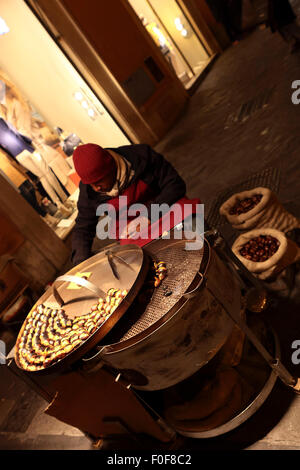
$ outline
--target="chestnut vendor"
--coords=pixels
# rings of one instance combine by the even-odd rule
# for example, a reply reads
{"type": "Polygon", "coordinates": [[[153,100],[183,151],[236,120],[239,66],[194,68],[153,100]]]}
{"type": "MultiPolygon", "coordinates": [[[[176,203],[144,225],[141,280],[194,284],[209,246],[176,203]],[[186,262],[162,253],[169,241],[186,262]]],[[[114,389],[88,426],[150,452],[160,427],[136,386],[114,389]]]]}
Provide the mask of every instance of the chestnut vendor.
{"type": "Polygon", "coordinates": [[[135,203],[142,203],[149,207],[151,203],[161,204],[165,203],[170,206],[181,198],[185,196],[186,188],[185,183],[170,163],[161,155],[153,150],[150,146],[143,144],[137,144],[113,148],[104,148],[92,143],[81,145],[74,151],[73,158],[75,169],[81,179],[79,187],[80,191],[78,203],[78,214],[72,240],[72,260],[75,266],[92,255],[91,248],[95,236],[98,219],[96,212],[99,205],[105,203],[112,204],[117,211],[119,196],[127,196],[127,207],[135,203]]]}

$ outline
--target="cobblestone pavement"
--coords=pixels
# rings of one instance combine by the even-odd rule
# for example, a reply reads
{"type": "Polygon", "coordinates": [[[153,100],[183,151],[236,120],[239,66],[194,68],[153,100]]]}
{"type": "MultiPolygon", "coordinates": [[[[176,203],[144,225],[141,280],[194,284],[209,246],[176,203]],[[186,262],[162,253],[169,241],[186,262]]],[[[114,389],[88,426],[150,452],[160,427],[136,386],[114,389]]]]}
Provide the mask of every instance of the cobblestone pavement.
{"type": "MultiPolygon", "coordinates": [[[[268,29],[258,29],[220,55],[190,101],[185,111],[174,127],[156,148],[171,161],[186,181],[189,197],[200,197],[208,212],[218,193],[244,179],[251,174],[269,168],[280,169],[281,181],[278,197],[292,213],[300,217],[299,169],[300,155],[300,107],[292,104],[292,82],[300,78],[300,55],[290,55],[287,46],[279,36],[271,34],[268,29]],[[254,108],[252,103],[258,103],[263,94],[266,106],[254,108]],[[246,108],[249,112],[242,115],[246,108]]],[[[43,414],[45,402],[24,384],[18,381],[2,367],[0,371],[0,449],[91,449],[91,443],[81,432],[43,414]]],[[[201,440],[189,440],[186,448],[205,449],[300,449],[300,400],[285,386],[278,381],[271,394],[259,411],[238,429],[218,438],[201,440]]],[[[272,317],[273,326],[280,332],[280,338],[285,364],[296,374],[300,374],[296,367],[291,365],[290,346],[294,339],[300,338],[300,324],[298,320],[299,294],[299,283],[295,287],[294,297],[279,299],[272,317]]],[[[294,0],[293,4],[299,13],[299,2],[294,0]]]]}
{"type": "Polygon", "coordinates": [[[283,203],[299,203],[298,169],[299,165],[299,106],[292,105],[291,96],[293,91],[292,82],[300,77],[300,59],[298,55],[290,55],[287,46],[278,35],[270,33],[269,29],[256,31],[237,45],[230,48],[218,58],[212,69],[192,99],[184,116],[157,148],[170,159],[188,183],[188,190],[191,197],[200,197],[203,202],[209,205],[217,193],[243,179],[250,174],[269,167],[275,167],[280,170],[282,182],[279,195],[283,203]],[[244,121],[235,122],[231,119],[236,116],[243,105],[267,92],[271,94],[267,106],[252,112],[244,121]]]}

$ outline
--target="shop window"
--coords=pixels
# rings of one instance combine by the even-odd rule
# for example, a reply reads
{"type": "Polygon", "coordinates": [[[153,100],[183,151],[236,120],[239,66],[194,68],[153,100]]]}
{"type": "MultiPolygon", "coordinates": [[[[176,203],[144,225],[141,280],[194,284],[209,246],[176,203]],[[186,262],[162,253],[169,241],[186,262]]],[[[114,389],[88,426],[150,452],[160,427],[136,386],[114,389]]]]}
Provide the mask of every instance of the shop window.
{"type": "Polygon", "coordinates": [[[175,0],[128,0],[130,4],[153,40],[174,72],[187,89],[191,86],[210,61],[209,56],[206,50],[189,21],[175,0]]]}
{"type": "Polygon", "coordinates": [[[62,219],[66,220],[76,209],[76,200],[73,204],[71,196],[77,188],[69,178],[72,168],[68,163],[67,158],[61,147],[61,138],[59,134],[49,127],[40,115],[36,112],[17,87],[4,72],[0,70],[0,172],[42,218],[54,229],[62,219]]]}
{"type": "Polygon", "coordinates": [[[129,143],[128,138],[65,54],[24,1],[16,0],[1,0],[1,17],[4,21],[0,26],[1,57],[0,64],[0,172],[54,231],[62,240],[70,233],[75,224],[77,205],[79,178],[74,169],[72,158],[73,150],[81,143],[94,142],[105,147],[121,146],[129,143]]]}

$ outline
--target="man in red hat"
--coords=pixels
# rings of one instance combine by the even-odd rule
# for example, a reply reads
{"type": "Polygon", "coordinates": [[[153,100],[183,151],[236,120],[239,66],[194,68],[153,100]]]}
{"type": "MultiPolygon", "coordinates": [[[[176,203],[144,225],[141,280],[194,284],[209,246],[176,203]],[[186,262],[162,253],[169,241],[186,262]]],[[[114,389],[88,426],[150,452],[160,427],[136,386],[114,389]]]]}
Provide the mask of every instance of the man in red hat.
{"type": "MultiPolygon", "coordinates": [[[[105,149],[93,143],[89,143],[80,146],[74,151],[73,158],[75,169],[81,179],[79,187],[80,191],[78,203],[78,213],[72,239],[72,259],[74,264],[78,264],[92,255],[91,248],[96,232],[96,227],[98,222],[97,209],[102,203],[110,204],[117,212],[121,212],[119,196],[126,196],[128,209],[133,203],[142,203],[149,207],[153,204],[161,204],[165,203],[170,206],[185,196],[186,188],[185,183],[172,166],[164,157],[153,150],[150,146],[142,144],[123,146],[115,149],[109,148],[105,149]]],[[[128,232],[130,237],[130,224],[128,232]]],[[[145,223],[149,223],[148,219],[145,223]]]]}

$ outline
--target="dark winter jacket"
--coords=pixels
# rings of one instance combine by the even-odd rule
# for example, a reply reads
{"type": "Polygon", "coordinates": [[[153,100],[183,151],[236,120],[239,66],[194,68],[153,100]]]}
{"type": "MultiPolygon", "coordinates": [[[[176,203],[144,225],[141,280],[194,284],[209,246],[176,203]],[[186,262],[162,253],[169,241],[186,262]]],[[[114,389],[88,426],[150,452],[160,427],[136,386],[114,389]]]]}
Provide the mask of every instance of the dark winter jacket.
{"type": "Polygon", "coordinates": [[[272,32],[276,32],[278,30],[282,27],[287,25],[293,22],[296,18],[296,16],[292,9],[292,8],[288,0],[268,0],[268,22],[272,32]]]}
{"type": "MultiPolygon", "coordinates": [[[[138,180],[142,180],[149,188],[154,196],[151,200],[151,203],[161,204],[164,203],[171,205],[183,197],[186,191],[186,186],[184,182],[170,163],[165,160],[163,156],[154,151],[150,146],[142,144],[138,144],[108,149],[114,151],[124,157],[130,162],[135,173],[134,178],[130,184],[134,184],[138,180]]],[[[103,203],[109,203],[110,197],[104,196],[94,191],[90,185],[86,185],[80,182],[80,191],[78,203],[78,215],[72,238],[72,260],[75,265],[91,256],[91,248],[93,240],[95,236],[98,219],[96,212],[98,206],[103,203]]]]}

